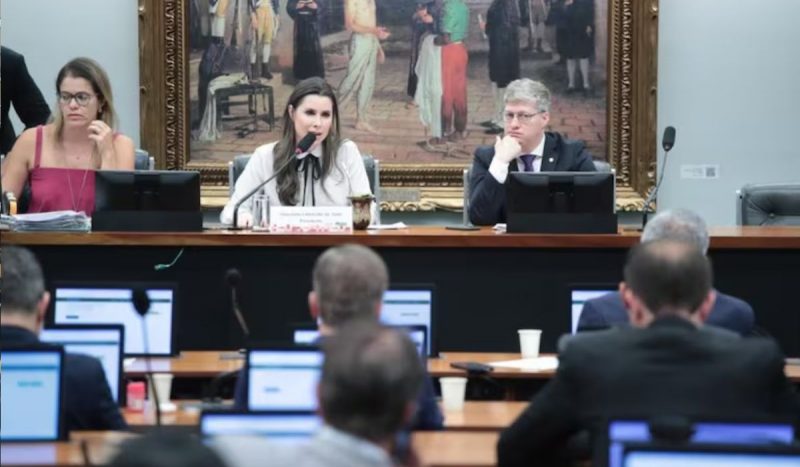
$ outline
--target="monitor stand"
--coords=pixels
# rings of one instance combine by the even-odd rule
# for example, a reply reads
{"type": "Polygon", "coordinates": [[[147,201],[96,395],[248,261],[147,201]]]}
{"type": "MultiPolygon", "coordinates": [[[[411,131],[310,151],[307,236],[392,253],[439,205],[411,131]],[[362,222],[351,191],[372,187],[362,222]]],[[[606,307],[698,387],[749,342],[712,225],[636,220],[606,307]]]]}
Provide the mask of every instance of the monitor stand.
{"type": "Polygon", "coordinates": [[[518,213],[508,212],[507,233],[546,233],[569,234],[616,234],[618,230],[618,221],[616,213],[518,213]]]}
{"type": "Polygon", "coordinates": [[[202,220],[203,216],[201,211],[145,211],[105,211],[95,212],[92,217],[92,231],[117,231],[156,232],[202,232],[202,220]]]}

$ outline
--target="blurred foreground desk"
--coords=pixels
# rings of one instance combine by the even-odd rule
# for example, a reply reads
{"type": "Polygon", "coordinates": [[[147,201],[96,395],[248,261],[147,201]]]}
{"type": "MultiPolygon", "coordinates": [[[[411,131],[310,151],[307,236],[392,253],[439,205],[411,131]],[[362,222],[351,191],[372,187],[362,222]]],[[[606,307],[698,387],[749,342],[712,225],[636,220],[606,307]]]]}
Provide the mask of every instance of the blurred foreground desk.
{"type": "MultiPolygon", "coordinates": [[[[70,441],[54,443],[1,443],[0,452],[3,466],[72,466],[101,465],[107,463],[117,450],[121,441],[136,435],[122,432],[76,432],[70,435],[70,441]],[[84,458],[84,451],[88,458],[88,463],[84,458]],[[82,443],[86,446],[82,453],[82,443]]],[[[412,444],[416,450],[423,466],[496,466],[496,456],[495,447],[499,436],[498,432],[417,432],[412,435],[412,444]]]]}
{"type": "MultiPolygon", "coordinates": [[[[343,243],[359,243],[376,248],[387,262],[394,284],[432,284],[436,286],[434,339],[441,351],[518,351],[517,328],[543,328],[542,351],[554,352],[558,336],[570,330],[570,285],[602,284],[614,287],[619,283],[627,249],[639,241],[639,234],[631,231],[613,235],[558,235],[498,234],[487,228],[473,232],[450,231],[440,227],[415,227],[396,231],[370,231],[344,235],[288,235],[246,232],[210,231],[199,233],[2,233],[2,245],[29,245],[42,261],[48,281],[82,281],[97,282],[164,281],[178,283],[177,343],[181,350],[230,349],[243,346],[243,339],[230,310],[230,295],[223,278],[227,268],[236,267],[242,272],[239,301],[255,340],[290,340],[290,323],[308,321],[307,302],[312,264],[323,249],[343,243]],[[156,271],[153,266],[170,262],[183,250],[174,267],[156,271]]],[[[713,228],[710,255],[714,263],[716,288],[747,300],[755,308],[758,326],[776,337],[787,356],[800,356],[800,310],[786,304],[800,280],[800,228],[782,227],[713,228]]]]}

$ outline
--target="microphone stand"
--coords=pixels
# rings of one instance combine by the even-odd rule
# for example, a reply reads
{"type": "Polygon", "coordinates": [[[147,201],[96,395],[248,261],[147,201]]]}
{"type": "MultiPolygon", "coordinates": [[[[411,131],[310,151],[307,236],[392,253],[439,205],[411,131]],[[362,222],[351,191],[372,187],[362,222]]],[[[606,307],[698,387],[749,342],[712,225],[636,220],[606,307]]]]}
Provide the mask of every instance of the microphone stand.
{"type": "Polygon", "coordinates": [[[137,288],[132,291],[132,300],[134,308],[141,318],[141,322],[144,351],[145,355],[146,375],[149,382],[150,391],[155,407],[156,425],[159,429],[162,426],[160,402],[153,377],[153,372],[151,367],[149,351],[149,342],[146,322],[145,318],[150,309],[151,303],[145,289],[137,288]]]}
{"type": "Polygon", "coordinates": [[[278,176],[291,162],[295,161],[297,156],[309,150],[316,138],[315,133],[307,133],[297,144],[294,154],[288,158],[286,162],[285,162],[274,171],[273,175],[268,178],[242,197],[234,206],[232,224],[229,230],[242,230],[244,229],[238,226],[238,211],[240,206],[267,184],[278,176]]]}
{"type": "Polygon", "coordinates": [[[229,230],[243,230],[243,228],[238,226],[238,211],[241,205],[259,191],[267,184],[273,180],[292,162],[296,160],[297,154],[294,154],[286,160],[272,175],[249,192],[244,195],[234,206],[232,224],[229,228],[229,230]]]}
{"type": "Polygon", "coordinates": [[[643,214],[641,230],[643,230],[647,223],[648,219],[648,215],[650,211],[650,204],[655,200],[656,196],[664,177],[665,173],[665,169],[667,161],[668,155],[671,149],[671,146],[669,149],[665,149],[664,156],[658,181],[657,182],[653,190],[645,201],[643,209],[643,214]]]}

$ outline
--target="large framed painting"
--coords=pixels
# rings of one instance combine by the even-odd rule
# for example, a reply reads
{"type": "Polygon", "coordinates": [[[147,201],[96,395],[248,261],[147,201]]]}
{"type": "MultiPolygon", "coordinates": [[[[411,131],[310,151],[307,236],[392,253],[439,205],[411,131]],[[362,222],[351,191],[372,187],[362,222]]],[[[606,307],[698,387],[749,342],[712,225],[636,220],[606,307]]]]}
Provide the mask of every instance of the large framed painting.
{"type": "Polygon", "coordinates": [[[140,0],[141,145],[156,157],[159,168],[198,170],[202,173],[204,204],[219,205],[228,198],[228,161],[280,137],[285,103],[299,78],[322,75],[339,92],[342,133],[381,162],[382,210],[461,209],[463,169],[470,165],[475,146],[493,143],[499,130],[497,76],[506,73],[508,59],[497,59],[497,30],[505,27],[502,49],[519,59],[519,75],[544,82],[552,91],[551,129],[584,141],[595,159],[610,161],[617,174],[619,209],[638,210],[653,183],[656,144],[657,0],[140,0]],[[467,54],[456,59],[435,53],[445,22],[456,29],[467,54]],[[466,79],[466,101],[443,105],[444,80],[466,79]],[[379,33],[374,41],[358,42],[345,24],[348,10],[349,24],[366,23],[379,33]]]}

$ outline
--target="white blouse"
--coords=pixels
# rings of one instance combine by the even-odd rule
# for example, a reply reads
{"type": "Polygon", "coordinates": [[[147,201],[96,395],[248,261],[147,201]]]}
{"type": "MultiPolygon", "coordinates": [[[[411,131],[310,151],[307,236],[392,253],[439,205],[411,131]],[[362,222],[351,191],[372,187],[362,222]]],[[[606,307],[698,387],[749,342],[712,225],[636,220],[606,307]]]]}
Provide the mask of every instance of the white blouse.
{"type": "MultiPolygon", "coordinates": [[[[305,205],[312,205],[312,187],[316,206],[349,206],[348,196],[371,194],[369,183],[361,155],[355,143],[347,139],[341,143],[330,172],[324,180],[312,180],[311,174],[308,174],[308,186],[305,185],[306,177],[305,172],[298,172],[298,184],[297,202],[300,206],[305,198],[305,205]]],[[[273,175],[273,150],[277,142],[273,142],[257,148],[236,183],[234,192],[221,214],[220,219],[223,224],[231,224],[233,219],[233,208],[240,199],[265,180],[273,175]]],[[[268,198],[270,205],[282,205],[278,195],[277,179],[269,182],[261,190],[268,198]]],[[[309,153],[300,154],[297,158],[301,160],[306,157],[322,157],[322,144],[309,153]]],[[[239,207],[239,216],[251,212],[252,196],[239,207]]]]}

